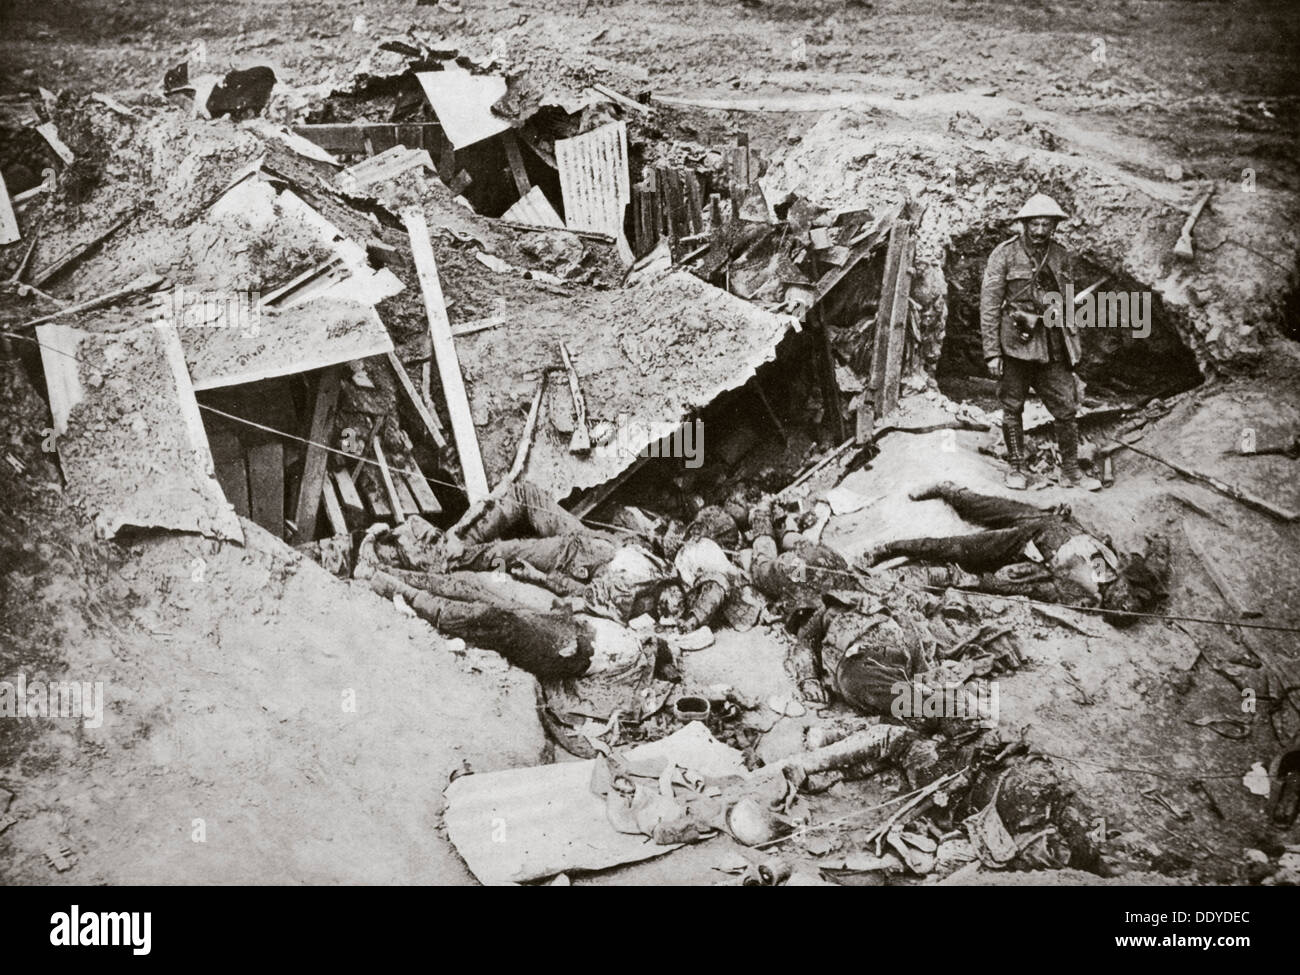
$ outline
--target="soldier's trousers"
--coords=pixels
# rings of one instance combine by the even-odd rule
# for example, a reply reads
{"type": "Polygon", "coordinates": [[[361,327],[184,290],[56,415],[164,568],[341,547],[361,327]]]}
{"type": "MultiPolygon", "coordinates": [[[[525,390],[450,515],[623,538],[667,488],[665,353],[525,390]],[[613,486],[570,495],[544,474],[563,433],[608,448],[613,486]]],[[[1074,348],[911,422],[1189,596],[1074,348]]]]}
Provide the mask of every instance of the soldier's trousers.
{"type": "Polygon", "coordinates": [[[1003,371],[998,390],[999,399],[1006,419],[1020,418],[1030,388],[1037,392],[1054,420],[1071,420],[1075,418],[1077,403],[1074,374],[1065,361],[1038,362],[1002,356],[1003,371]]]}

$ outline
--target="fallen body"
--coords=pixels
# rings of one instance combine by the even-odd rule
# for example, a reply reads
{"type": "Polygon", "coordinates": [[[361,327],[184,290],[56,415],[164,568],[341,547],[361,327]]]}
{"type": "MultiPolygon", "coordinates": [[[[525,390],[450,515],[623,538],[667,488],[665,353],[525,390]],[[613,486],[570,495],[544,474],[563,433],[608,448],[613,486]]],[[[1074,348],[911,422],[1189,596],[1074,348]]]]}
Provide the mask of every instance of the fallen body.
{"type": "Polygon", "coordinates": [[[1025,595],[1045,601],[1105,608],[1116,612],[1106,614],[1111,623],[1124,626],[1135,618],[1125,614],[1147,612],[1168,594],[1169,558],[1168,542],[1160,537],[1149,538],[1146,553],[1117,556],[1110,544],[1079,524],[1067,507],[1043,509],[1022,502],[976,493],[948,481],[911,493],[912,500],[942,499],[965,520],[983,526],[986,530],[966,535],[901,539],[872,549],[858,562],[864,569],[893,556],[904,556],[936,566],[949,566],[947,577],[932,575],[934,583],[1002,595],[1025,595]]]}

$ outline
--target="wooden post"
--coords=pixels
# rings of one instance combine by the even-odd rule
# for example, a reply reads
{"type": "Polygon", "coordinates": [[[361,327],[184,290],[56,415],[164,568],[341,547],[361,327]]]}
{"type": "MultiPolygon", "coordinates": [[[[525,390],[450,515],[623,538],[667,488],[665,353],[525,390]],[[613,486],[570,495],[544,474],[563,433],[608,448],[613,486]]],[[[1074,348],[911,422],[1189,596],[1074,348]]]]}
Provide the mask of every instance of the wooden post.
{"type": "Polygon", "coordinates": [[[903,354],[906,344],[910,304],[911,262],[914,242],[911,236],[911,224],[905,223],[907,234],[901,255],[895,285],[888,339],[887,356],[884,365],[884,382],[878,407],[878,415],[882,417],[892,412],[898,404],[903,354]]]}
{"type": "Polygon", "coordinates": [[[516,137],[511,130],[502,134],[502,140],[509,166],[518,192],[521,198],[527,195],[531,187],[516,137]]]}
{"type": "Polygon", "coordinates": [[[284,538],[284,471],[283,444],[278,441],[270,441],[252,447],[248,452],[248,460],[250,491],[250,506],[252,520],[278,538],[284,538]]]}
{"type": "Polygon", "coordinates": [[[379,437],[372,437],[372,448],[376,458],[382,483],[389,503],[393,511],[394,521],[399,524],[405,521],[405,510],[382,449],[379,437]]]}
{"type": "Polygon", "coordinates": [[[403,365],[394,352],[389,351],[387,355],[388,361],[395,374],[401,389],[406,395],[408,401],[429,434],[438,447],[445,448],[447,443],[440,424],[435,414],[427,409],[422,398],[415,388],[403,365]]]}
{"type": "Polygon", "coordinates": [[[297,527],[297,542],[309,541],[314,538],[316,521],[322,494],[322,487],[326,474],[328,452],[325,446],[334,418],[335,407],[340,389],[339,368],[331,366],[322,370],[318,379],[313,413],[307,436],[308,443],[299,489],[294,522],[297,527]]]}
{"type": "Polygon", "coordinates": [[[433,351],[450,417],[454,438],[459,456],[467,494],[471,503],[488,496],[489,490],[471,411],[448,320],[433,251],[424,214],[413,207],[402,214],[409,237],[429,323],[433,351]]]}

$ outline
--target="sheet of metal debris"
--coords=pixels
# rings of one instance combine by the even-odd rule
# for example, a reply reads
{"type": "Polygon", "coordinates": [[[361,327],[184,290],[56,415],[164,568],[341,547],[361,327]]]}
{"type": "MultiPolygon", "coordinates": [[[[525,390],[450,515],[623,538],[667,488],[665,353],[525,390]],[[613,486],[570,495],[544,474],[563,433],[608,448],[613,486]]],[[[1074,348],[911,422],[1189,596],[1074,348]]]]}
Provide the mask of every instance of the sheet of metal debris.
{"type": "Polygon", "coordinates": [[[210,450],[176,330],[168,325],[149,325],[112,333],[90,333],[69,326],[50,324],[36,328],[49,392],[57,448],[73,499],[93,518],[98,535],[111,538],[124,526],[164,528],[243,542],[242,526],[213,476],[210,450]]]}
{"type": "MultiPolygon", "coordinates": [[[[446,790],[447,805],[444,816],[449,838],[476,878],[485,885],[503,885],[540,879],[571,870],[595,870],[656,857],[681,845],[656,845],[645,836],[617,832],[607,819],[606,802],[590,790],[595,761],[589,760],[460,776],[446,790]]],[[[707,777],[745,774],[741,753],[717,741],[702,723],[693,722],[667,737],[629,750],[624,757],[631,763],[666,759],[707,777]]]]}

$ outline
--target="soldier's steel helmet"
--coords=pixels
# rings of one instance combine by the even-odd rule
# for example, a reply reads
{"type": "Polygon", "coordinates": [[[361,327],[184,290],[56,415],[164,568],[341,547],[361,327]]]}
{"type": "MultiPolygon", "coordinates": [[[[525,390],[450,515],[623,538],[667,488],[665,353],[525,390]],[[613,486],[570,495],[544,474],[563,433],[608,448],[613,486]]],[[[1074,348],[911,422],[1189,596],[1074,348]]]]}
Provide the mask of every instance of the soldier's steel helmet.
{"type": "Polygon", "coordinates": [[[1039,217],[1047,217],[1061,220],[1068,219],[1067,215],[1051,197],[1044,194],[1039,193],[1031,196],[1011,219],[1015,221],[1021,221],[1039,217]]]}

